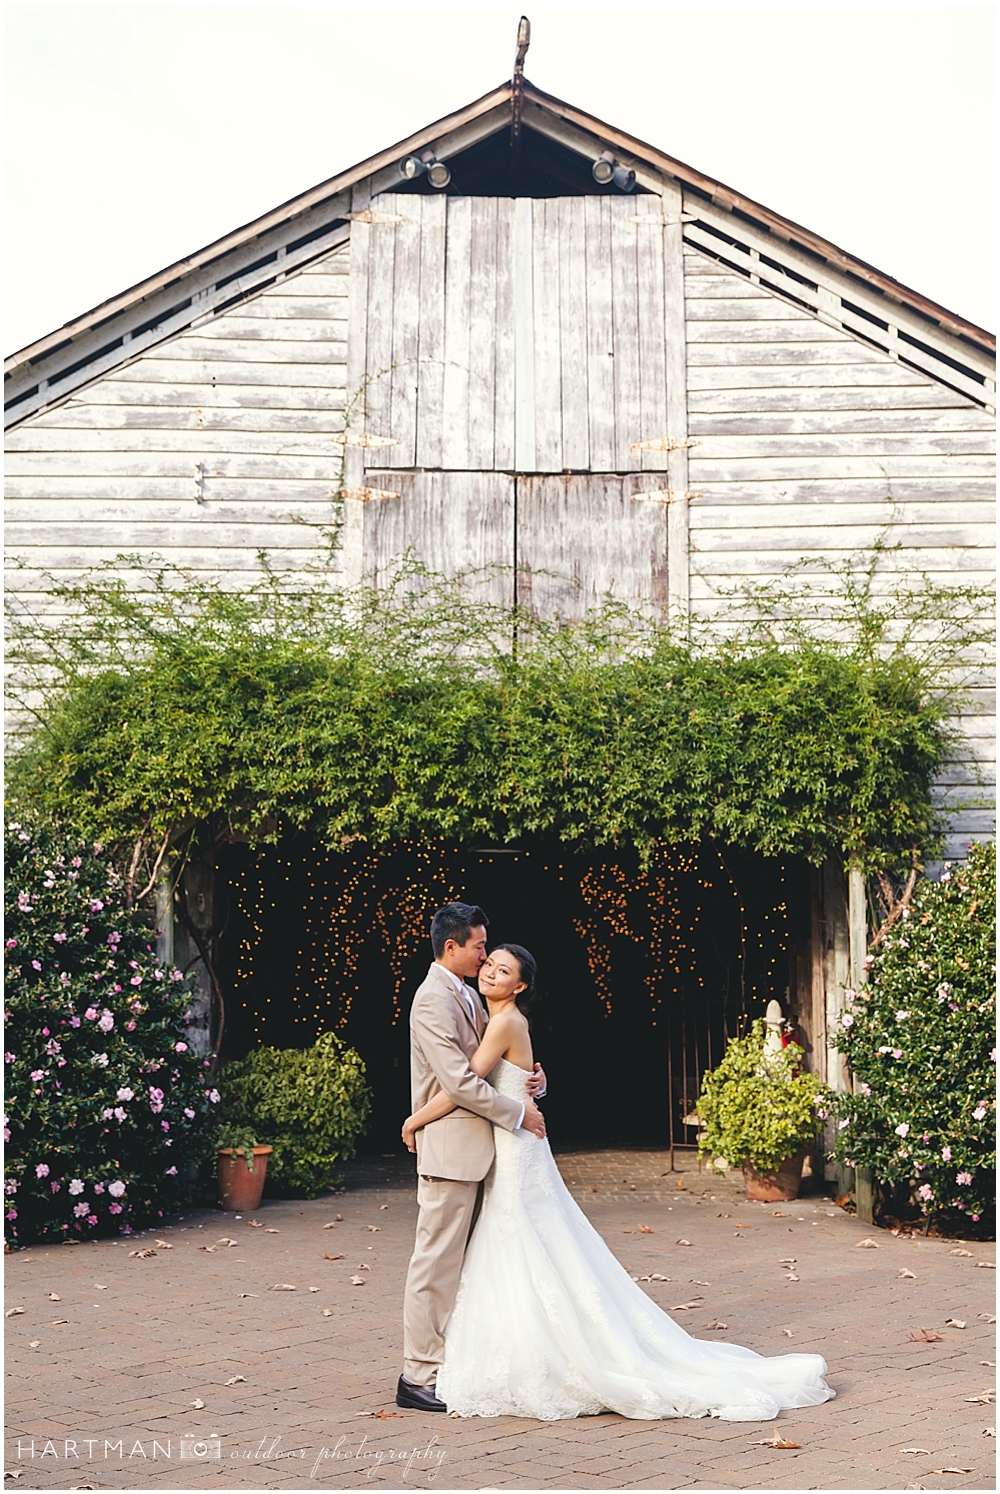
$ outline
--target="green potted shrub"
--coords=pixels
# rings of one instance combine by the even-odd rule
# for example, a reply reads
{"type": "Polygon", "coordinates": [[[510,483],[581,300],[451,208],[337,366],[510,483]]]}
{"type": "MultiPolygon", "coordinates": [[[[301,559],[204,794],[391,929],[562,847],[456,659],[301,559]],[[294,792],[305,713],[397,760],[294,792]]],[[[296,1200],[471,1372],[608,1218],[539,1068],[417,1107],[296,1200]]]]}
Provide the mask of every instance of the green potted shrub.
{"type": "Polygon", "coordinates": [[[260,1202],[267,1171],[268,1159],[273,1150],[272,1146],[257,1142],[253,1129],[244,1124],[225,1124],[219,1128],[216,1141],[218,1198],[220,1207],[227,1211],[248,1212],[257,1208],[260,1202]]]}
{"type": "Polygon", "coordinates": [[[776,1052],[765,1048],[766,1025],[758,1018],[744,1036],[730,1040],[720,1065],[704,1075],[696,1109],[702,1126],[698,1149],[711,1156],[716,1167],[721,1163],[744,1170],[748,1198],[784,1202],[798,1196],[803,1159],[808,1148],[816,1141],[819,1125],[817,1111],[828,1091],[818,1076],[801,1070],[802,1049],[793,1042],[776,1052]]]}
{"type": "Polygon", "coordinates": [[[309,1049],[289,1049],[261,1046],[243,1058],[226,1063],[221,1078],[227,1123],[252,1145],[273,1147],[264,1181],[268,1195],[312,1197],[343,1180],[335,1165],[353,1156],[356,1142],[364,1127],[371,1106],[362,1058],[333,1032],[324,1032],[309,1049]]]}

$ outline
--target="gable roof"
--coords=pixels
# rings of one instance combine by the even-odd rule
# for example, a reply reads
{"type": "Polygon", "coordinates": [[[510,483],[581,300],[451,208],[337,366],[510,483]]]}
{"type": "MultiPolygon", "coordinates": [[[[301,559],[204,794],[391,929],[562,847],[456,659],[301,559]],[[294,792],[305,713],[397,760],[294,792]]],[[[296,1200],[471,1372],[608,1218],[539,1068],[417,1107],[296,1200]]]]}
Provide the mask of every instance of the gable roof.
{"type": "MultiPolygon", "coordinates": [[[[272,283],[276,274],[297,268],[347,240],[352,206],[358,206],[358,188],[368,182],[371,196],[399,185],[398,164],[402,157],[430,147],[445,161],[510,126],[516,112],[524,126],[591,160],[607,148],[634,170],[639,186],[659,192],[668,180],[677,184],[708,221],[700,226],[738,250],[745,248],[733,234],[762,233],[788,258],[830,271],[884,304],[907,313],[905,340],[972,378],[962,378],[959,388],[990,405],[995,336],[808,230],[659,150],[519,79],[519,84],[505,83],[466,106],[286,202],[56,329],[5,359],[9,425],[188,326],[197,317],[218,312],[272,283]],[[944,333],[960,361],[926,347],[912,332],[944,333]],[[144,310],[154,314],[133,325],[144,310]]],[[[845,300],[849,318],[843,327],[864,336],[866,323],[886,321],[845,300]]],[[[917,366],[939,378],[944,370],[921,359],[917,366]]],[[[776,263],[775,269],[798,279],[795,269],[776,263]]]]}

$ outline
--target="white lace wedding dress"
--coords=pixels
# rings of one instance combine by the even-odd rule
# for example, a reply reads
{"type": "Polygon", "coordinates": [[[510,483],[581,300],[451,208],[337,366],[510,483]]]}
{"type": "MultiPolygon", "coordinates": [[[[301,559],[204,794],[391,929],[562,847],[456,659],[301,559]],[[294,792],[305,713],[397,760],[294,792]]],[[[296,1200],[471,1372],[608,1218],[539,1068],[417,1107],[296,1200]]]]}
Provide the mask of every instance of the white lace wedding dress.
{"type": "MultiPolygon", "coordinates": [[[[549,1144],[524,1131],[513,1133],[495,1128],[496,1162],[486,1180],[483,1206],[467,1250],[455,1306],[447,1327],[445,1361],[437,1377],[437,1394],[460,1416],[516,1416],[552,1420],[611,1411],[633,1419],[716,1416],[725,1420],[765,1421],[782,1409],[817,1405],[836,1394],[823,1381],[827,1365],[818,1354],[790,1354],[769,1358],[737,1345],[699,1340],[686,1333],[635,1284],[574,1201],[557,1170],[549,1144]]],[[[501,1058],[488,1079],[501,1093],[523,1099],[526,1071],[501,1058]]]]}

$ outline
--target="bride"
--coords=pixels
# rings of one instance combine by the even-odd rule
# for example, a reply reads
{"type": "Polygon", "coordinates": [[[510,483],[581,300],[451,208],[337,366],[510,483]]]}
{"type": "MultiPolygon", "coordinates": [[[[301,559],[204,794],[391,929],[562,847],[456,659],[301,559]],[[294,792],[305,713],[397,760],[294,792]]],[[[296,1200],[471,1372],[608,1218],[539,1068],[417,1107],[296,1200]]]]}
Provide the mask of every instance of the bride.
{"type": "MultiPolygon", "coordinates": [[[[445,1359],[437,1377],[437,1395],[460,1417],[509,1415],[550,1420],[611,1411],[633,1419],[713,1416],[732,1421],[772,1419],[780,1409],[820,1404],[836,1394],[823,1380],[827,1365],[818,1354],[791,1354],[767,1358],[741,1346],[697,1340],[684,1331],[635,1284],[570,1195],[555,1164],[548,1142],[523,1129],[494,1128],[495,1162],[486,1179],[481,1212],[470,1237],[456,1300],[445,1334],[445,1359]]],[[[470,1065],[505,1095],[522,1100],[533,1061],[528,1024],[516,1001],[531,992],[536,971],[534,957],[517,944],[496,947],[478,974],[490,1021],[470,1065]]],[[[455,1108],[440,1090],[403,1126],[403,1139],[412,1151],[416,1131],[455,1108]]]]}

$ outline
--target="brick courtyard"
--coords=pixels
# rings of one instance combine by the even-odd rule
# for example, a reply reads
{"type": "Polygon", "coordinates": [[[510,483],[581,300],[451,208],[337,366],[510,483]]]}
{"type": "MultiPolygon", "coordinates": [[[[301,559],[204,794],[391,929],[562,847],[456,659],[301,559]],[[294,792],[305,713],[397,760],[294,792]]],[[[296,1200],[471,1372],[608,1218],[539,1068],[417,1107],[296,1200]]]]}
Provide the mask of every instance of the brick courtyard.
{"type": "Polygon", "coordinates": [[[820,1407],[782,1414],[778,1428],[799,1450],[762,1446],[773,1426],[710,1420],[631,1422],[612,1415],[556,1423],[460,1419],[396,1410],[393,1395],[400,1359],[400,1301],[415,1219],[415,1184],[408,1158],[368,1159],[352,1167],[345,1192],[310,1202],[266,1202],[251,1220],[202,1209],[130,1240],[35,1247],[7,1257],[7,1327],[7,1487],[32,1488],[590,1488],[989,1488],[993,1486],[994,1246],[890,1235],[860,1224],[821,1195],[785,1205],[748,1204],[736,1182],[711,1178],[686,1154],[671,1175],[666,1152],[603,1152],[562,1154],[559,1165],[579,1202],[633,1276],[664,1275],[643,1287],[695,1336],[729,1339],[770,1355],[795,1350],[822,1352],[839,1398],[820,1407]],[[202,1462],[181,1457],[181,1439],[218,1439],[221,1455],[202,1462]]]}

